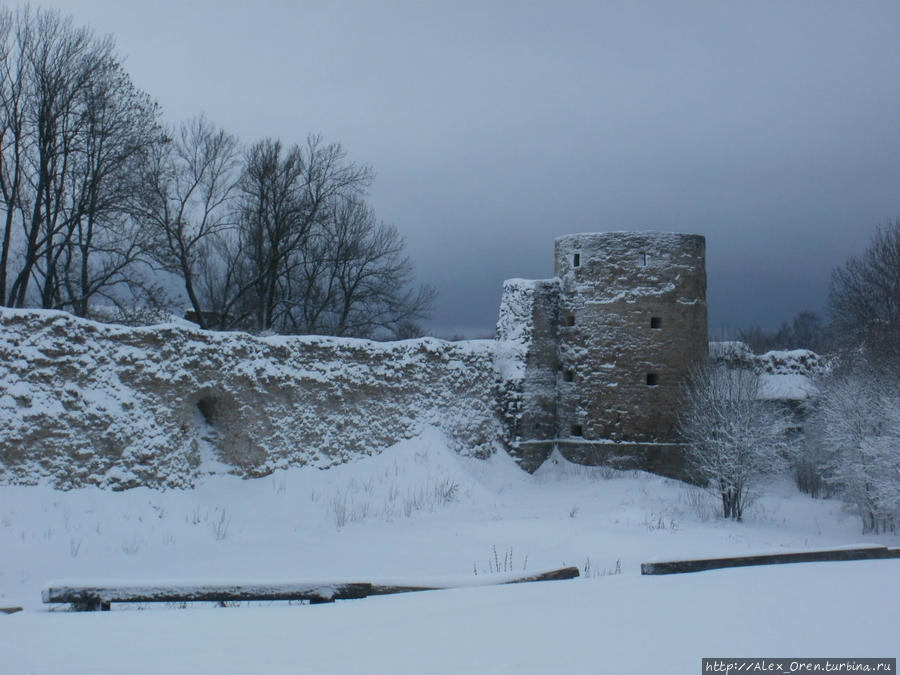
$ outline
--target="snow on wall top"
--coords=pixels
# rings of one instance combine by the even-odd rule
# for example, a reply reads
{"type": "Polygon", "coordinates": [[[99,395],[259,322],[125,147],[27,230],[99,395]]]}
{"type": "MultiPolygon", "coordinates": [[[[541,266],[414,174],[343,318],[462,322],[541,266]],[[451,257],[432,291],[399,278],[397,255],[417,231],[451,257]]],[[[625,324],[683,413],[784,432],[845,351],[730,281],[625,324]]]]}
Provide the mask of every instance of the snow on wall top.
{"type": "Polygon", "coordinates": [[[664,245],[678,242],[688,238],[702,237],[702,235],[688,234],[675,232],[655,231],[607,231],[603,232],[587,232],[566,234],[556,238],[554,243],[583,243],[588,245],[597,244],[604,245],[608,242],[625,242],[637,240],[652,240],[657,241],[664,245]]]}
{"type": "Polygon", "coordinates": [[[750,361],[754,355],[746,343],[739,341],[714,341],[709,343],[709,356],[713,359],[740,359],[750,361]]]}
{"type": "Polygon", "coordinates": [[[761,355],[754,355],[746,343],[738,341],[709,342],[709,353],[712,361],[722,363],[733,368],[749,368],[760,374],[760,384],[761,396],[768,400],[803,400],[819,393],[813,379],[827,370],[828,366],[826,359],[812,351],[804,349],[781,351],[771,351],[761,355]]]}
{"type": "Polygon", "coordinates": [[[772,374],[798,374],[811,377],[821,374],[827,369],[828,365],[826,359],[820,355],[808,349],[785,350],[771,351],[756,357],[759,369],[764,372],[772,374]]]}

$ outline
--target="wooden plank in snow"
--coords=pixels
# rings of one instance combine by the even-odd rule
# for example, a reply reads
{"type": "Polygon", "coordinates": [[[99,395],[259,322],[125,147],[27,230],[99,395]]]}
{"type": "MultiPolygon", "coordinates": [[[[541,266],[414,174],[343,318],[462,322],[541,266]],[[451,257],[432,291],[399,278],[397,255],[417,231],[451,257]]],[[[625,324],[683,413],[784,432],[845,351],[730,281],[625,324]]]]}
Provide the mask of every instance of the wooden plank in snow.
{"type": "Polygon", "coordinates": [[[641,573],[645,575],[653,575],[687,573],[736,567],[811,562],[844,561],[875,559],[900,558],[900,549],[881,546],[859,548],[848,548],[802,552],[717,558],[645,563],[641,564],[641,573]]]}
{"type": "Polygon", "coordinates": [[[0,613],[7,614],[12,614],[17,612],[22,611],[22,607],[0,607],[0,613]]]}
{"type": "Polygon", "coordinates": [[[368,596],[487,585],[496,585],[570,579],[580,576],[577,566],[536,573],[504,574],[493,577],[480,577],[472,582],[461,579],[413,585],[357,582],[228,583],[190,583],[186,582],[118,584],[113,582],[105,583],[51,582],[42,590],[42,600],[46,603],[71,603],[76,610],[109,610],[112,602],[184,602],[207,601],[213,602],[307,600],[312,604],[338,600],[363,598],[368,596]]]}
{"type": "Polygon", "coordinates": [[[42,600],[46,603],[71,603],[77,610],[109,610],[111,602],[191,602],[206,601],[219,602],[242,601],[308,600],[312,603],[330,602],[335,600],[367,597],[371,592],[371,583],[349,583],[317,584],[313,583],[245,584],[174,584],[108,585],[76,585],[72,584],[48,585],[42,592],[42,600]]]}
{"type": "Polygon", "coordinates": [[[580,576],[580,572],[578,568],[574,566],[563,568],[533,575],[528,575],[518,578],[506,581],[506,584],[556,580],[564,580],[576,578],[580,576]]]}
{"type": "MultiPolygon", "coordinates": [[[[558,580],[566,580],[579,577],[581,571],[576,567],[573,566],[539,573],[506,576],[502,579],[489,585],[500,585],[558,580]]],[[[426,585],[397,585],[373,583],[371,595],[380,595],[413,592],[469,587],[477,584],[461,583],[426,585]]]]}

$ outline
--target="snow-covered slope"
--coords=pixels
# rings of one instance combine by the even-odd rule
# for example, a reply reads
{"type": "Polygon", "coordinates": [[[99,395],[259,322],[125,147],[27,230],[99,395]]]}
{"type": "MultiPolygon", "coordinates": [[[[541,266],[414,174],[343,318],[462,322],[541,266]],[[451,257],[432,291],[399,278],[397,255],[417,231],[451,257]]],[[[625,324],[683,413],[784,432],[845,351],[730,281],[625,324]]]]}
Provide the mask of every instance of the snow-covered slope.
{"type": "Polygon", "coordinates": [[[832,547],[860,543],[898,545],[900,535],[860,536],[858,519],[843,513],[837,501],[809,499],[788,482],[772,484],[740,523],[719,519],[715,500],[689,486],[651,474],[575,466],[555,455],[534,476],[524,472],[503,452],[482,461],[458,455],[440,431],[427,427],[422,435],[322,472],[309,466],[276,471],[269,477],[246,480],[230,475],[205,476],[194,489],[109,491],[90,487],[58,493],[47,486],[0,486],[0,605],[22,605],[25,611],[0,619],[0,672],[139,673],[587,673],[698,672],[703,656],[893,656],[900,611],[890,592],[896,585],[899,560],[793,565],[656,577],[640,576],[640,562],[832,547]],[[320,606],[251,603],[236,607],[146,605],[143,611],[114,603],[112,612],[78,614],[42,606],[40,590],[49,581],[57,578],[244,580],[342,579],[419,581],[448,576],[479,580],[497,570],[536,570],[575,564],[583,578],[568,581],[387,596],[320,606]]]}

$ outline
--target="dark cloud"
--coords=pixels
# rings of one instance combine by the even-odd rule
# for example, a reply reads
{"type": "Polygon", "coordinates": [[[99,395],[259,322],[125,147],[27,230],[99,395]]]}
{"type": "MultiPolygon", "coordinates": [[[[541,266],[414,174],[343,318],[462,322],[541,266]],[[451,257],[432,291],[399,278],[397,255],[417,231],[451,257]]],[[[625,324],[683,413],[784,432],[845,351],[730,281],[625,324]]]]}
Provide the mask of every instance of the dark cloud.
{"type": "Polygon", "coordinates": [[[637,229],[694,232],[707,235],[711,331],[755,322],[770,326],[803,309],[822,310],[831,268],[862,248],[876,225],[900,215],[900,86],[899,4],[892,2],[601,2],[375,2],[126,2],[110,0],[70,0],[59,8],[102,33],[113,33],[137,83],[159,99],[173,122],[201,111],[247,141],[269,134],[294,142],[313,131],[343,142],[351,158],[374,166],[378,174],[370,198],[381,217],[401,228],[422,278],[442,291],[431,329],[442,334],[491,332],[503,278],[551,276],[553,238],[570,232],[637,229]]]}

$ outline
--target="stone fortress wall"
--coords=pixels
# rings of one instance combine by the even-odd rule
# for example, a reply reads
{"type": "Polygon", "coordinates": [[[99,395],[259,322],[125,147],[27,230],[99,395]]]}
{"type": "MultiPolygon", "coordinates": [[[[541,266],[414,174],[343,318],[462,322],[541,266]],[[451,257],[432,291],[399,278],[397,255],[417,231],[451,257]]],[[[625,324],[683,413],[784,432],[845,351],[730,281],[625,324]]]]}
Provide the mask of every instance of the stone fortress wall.
{"type": "MultiPolygon", "coordinates": [[[[498,407],[502,398],[496,341],[446,342],[430,338],[388,343],[321,337],[257,337],[241,333],[219,333],[177,324],[136,328],[94,323],[62,312],[0,309],[0,482],[26,484],[45,481],[63,489],[92,485],[112,488],[193,486],[212,464],[226,464],[237,475],[258,476],[291,466],[306,465],[324,468],[379,451],[420,433],[425,426],[438,427],[451,447],[463,454],[485,457],[504,447],[507,427],[498,407]]],[[[511,349],[507,359],[514,362],[516,350],[511,349]]]]}
{"type": "Polygon", "coordinates": [[[555,447],[571,461],[587,464],[610,464],[624,468],[640,468],[678,477],[686,475],[675,426],[681,397],[681,388],[691,366],[707,358],[707,329],[705,239],[698,235],[624,232],[569,235],[556,240],[554,280],[532,283],[534,333],[526,356],[528,371],[523,379],[523,409],[531,411],[530,421],[519,425],[514,453],[526,469],[538,466],[555,447]]]}
{"type": "Polygon", "coordinates": [[[430,426],[438,427],[457,451],[481,457],[505,448],[526,470],[534,471],[555,448],[572,461],[644,469],[680,478],[685,475],[675,429],[680,386],[691,364],[707,356],[705,245],[703,236],[661,233],[597,233],[564,236],[556,241],[554,279],[505,282],[496,340],[449,342],[429,338],[391,343],[320,337],[255,337],[239,333],[214,333],[177,325],[135,328],[98,324],[58,312],[0,309],[0,482],[49,481],[63,488],[91,484],[113,487],[192,485],[210,460],[227,463],[236,474],[253,476],[294,465],[328,466],[383,449],[430,426]]]}

